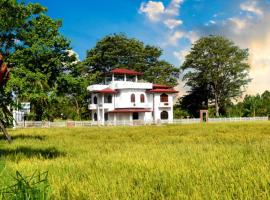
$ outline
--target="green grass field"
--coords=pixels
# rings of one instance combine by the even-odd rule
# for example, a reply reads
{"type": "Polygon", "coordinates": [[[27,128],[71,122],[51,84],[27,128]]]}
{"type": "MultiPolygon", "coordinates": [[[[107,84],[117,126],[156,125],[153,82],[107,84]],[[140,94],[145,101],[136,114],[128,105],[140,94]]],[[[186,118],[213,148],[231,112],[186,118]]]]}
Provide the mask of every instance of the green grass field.
{"type": "Polygon", "coordinates": [[[9,146],[2,138],[0,142],[0,151],[1,159],[5,166],[0,167],[1,180],[0,185],[4,186],[12,183],[12,177],[17,170],[26,175],[30,175],[37,171],[43,172],[48,171],[52,199],[196,199],[270,199],[270,122],[256,122],[252,123],[206,124],[168,126],[122,127],[110,127],[42,129],[11,130],[10,133],[15,141],[9,146]]]}

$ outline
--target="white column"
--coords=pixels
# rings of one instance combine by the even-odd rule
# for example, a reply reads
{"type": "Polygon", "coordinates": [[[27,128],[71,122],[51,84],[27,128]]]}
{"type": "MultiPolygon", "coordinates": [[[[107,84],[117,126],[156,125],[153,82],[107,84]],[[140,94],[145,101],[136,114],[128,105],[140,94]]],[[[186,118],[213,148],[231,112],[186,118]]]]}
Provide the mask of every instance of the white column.
{"type": "Polygon", "coordinates": [[[116,117],[117,113],[114,113],[114,125],[116,125],[117,121],[117,115],[116,117]]]}
{"type": "Polygon", "coordinates": [[[114,82],[114,74],[112,74],[112,82],[114,82]]]}
{"type": "Polygon", "coordinates": [[[133,113],[130,113],[130,125],[134,125],[132,124],[133,120],[133,113]]]}
{"type": "Polygon", "coordinates": [[[105,113],[104,106],[104,94],[102,94],[102,119],[101,117],[102,121],[102,125],[104,125],[105,119],[104,120],[105,115],[104,117],[105,113]]]}
{"type": "Polygon", "coordinates": [[[135,78],[135,82],[138,82],[138,76],[136,74],[135,78]]]}
{"type": "Polygon", "coordinates": [[[126,74],[124,74],[124,81],[128,80],[127,79],[126,74]]]}

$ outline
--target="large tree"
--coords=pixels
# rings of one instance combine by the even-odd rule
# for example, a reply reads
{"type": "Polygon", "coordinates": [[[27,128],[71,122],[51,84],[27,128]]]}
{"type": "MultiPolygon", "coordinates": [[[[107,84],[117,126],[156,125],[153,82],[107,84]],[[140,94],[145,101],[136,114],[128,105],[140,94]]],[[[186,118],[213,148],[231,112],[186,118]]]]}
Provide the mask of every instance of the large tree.
{"type": "Polygon", "coordinates": [[[162,50],[158,47],[147,45],[137,39],[129,38],[122,34],[115,34],[113,35],[109,35],[98,41],[95,47],[91,49],[87,52],[87,56],[84,62],[88,69],[90,73],[97,72],[104,73],[109,71],[115,68],[126,68],[136,70],[144,73],[144,79],[151,82],[162,84],[166,84],[174,86],[177,85],[177,81],[179,74],[179,70],[171,64],[161,59],[162,54],[162,50]]]}
{"type": "Polygon", "coordinates": [[[214,103],[215,107],[215,112],[216,116],[220,116],[220,111],[225,108],[228,103],[233,99],[240,97],[244,91],[246,86],[250,81],[248,74],[250,66],[247,62],[249,53],[247,49],[241,49],[231,41],[221,36],[207,36],[209,37],[204,37],[195,42],[189,54],[186,56],[185,61],[181,67],[185,74],[182,81],[186,81],[186,85],[191,88],[190,94],[194,96],[193,91],[199,88],[201,89],[200,94],[206,94],[207,101],[207,105],[214,103]]]}
{"type": "Polygon", "coordinates": [[[61,26],[61,21],[52,19],[45,14],[47,9],[38,4],[28,4],[20,3],[15,0],[1,0],[0,23],[1,27],[0,36],[0,49],[2,53],[8,56],[8,60],[13,66],[11,79],[7,88],[21,100],[31,102],[32,111],[34,111],[36,120],[40,120],[48,115],[51,101],[52,103],[56,95],[59,83],[59,79],[64,73],[68,73],[69,69],[76,57],[70,54],[70,42],[59,33],[59,30],[61,26]]]}

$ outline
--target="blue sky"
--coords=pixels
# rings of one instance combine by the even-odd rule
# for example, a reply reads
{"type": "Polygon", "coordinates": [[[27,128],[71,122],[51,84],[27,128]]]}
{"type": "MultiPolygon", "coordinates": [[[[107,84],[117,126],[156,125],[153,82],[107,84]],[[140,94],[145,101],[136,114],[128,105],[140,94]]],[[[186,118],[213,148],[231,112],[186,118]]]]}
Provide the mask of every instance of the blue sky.
{"type": "MultiPolygon", "coordinates": [[[[147,1],[135,0],[107,0],[91,1],[81,0],[73,1],[59,0],[55,1],[51,0],[34,0],[30,2],[37,2],[47,7],[49,15],[54,18],[63,20],[63,27],[61,30],[64,35],[72,41],[72,46],[82,59],[85,57],[86,50],[94,46],[97,40],[108,34],[122,32],[131,37],[135,37],[147,43],[155,45],[163,46],[161,43],[163,34],[167,28],[158,26],[158,23],[150,24],[144,14],[140,13],[140,8],[143,3],[147,3],[147,1]]],[[[185,22],[182,27],[186,30],[191,30],[195,27],[208,22],[217,13],[221,13],[225,8],[229,10],[231,9],[231,5],[222,1],[211,0],[207,1],[191,0],[187,0],[182,6],[179,16],[185,22]],[[212,6],[208,7],[210,3],[212,6]]],[[[166,50],[167,47],[169,51],[172,48],[164,46],[166,56],[167,57],[172,57],[166,50]]],[[[169,0],[161,2],[166,6],[170,4],[169,0]]],[[[171,58],[173,63],[177,65],[178,63],[175,58],[171,58]]]]}
{"type": "Polygon", "coordinates": [[[67,38],[71,40],[72,47],[79,55],[82,60],[85,56],[87,50],[93,47],[97,41],[106,35],[114,33],[124,33],[128,36],[137,38],[148,44],[159,46],[164,50],[164,54],[163,58],[177,66],[180,66],[194,41],[203,35],[216,34],[223,35],[234,41],[238,45],[243,48],[250,48],[251,77],[254,80],[248,89],[249,93],[261,92],[270,87],[270,79],[265,75],[270,73],[270,0],[163,0],[100,0],[96,1],[92,0],[79,0],[75,1],[59,0],[28,0],[25,2],[36,2],[48,7],[48,15],[55,19],[63,19],[63,26],[61,31],[67,38]]]}

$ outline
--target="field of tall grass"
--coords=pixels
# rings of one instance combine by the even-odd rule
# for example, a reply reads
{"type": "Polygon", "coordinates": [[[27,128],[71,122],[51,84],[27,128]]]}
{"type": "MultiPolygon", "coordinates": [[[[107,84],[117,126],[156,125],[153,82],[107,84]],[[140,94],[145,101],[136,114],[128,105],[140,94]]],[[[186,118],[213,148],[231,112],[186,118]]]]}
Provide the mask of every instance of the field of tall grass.
{"type": "Polygon", "coordinates": [[[256,122],[249,123],[206,124],[130,127],[113,127],[69,128],[9,130],[14,140],[12,144],[7,144],[1,137],[0,144],[0,184],[1,188],[13,184],[16,171],[28,177],[35,172],[48,172],[49,195],[51,199],[169,199],[270,199],[270,122],[256,122]]]}

